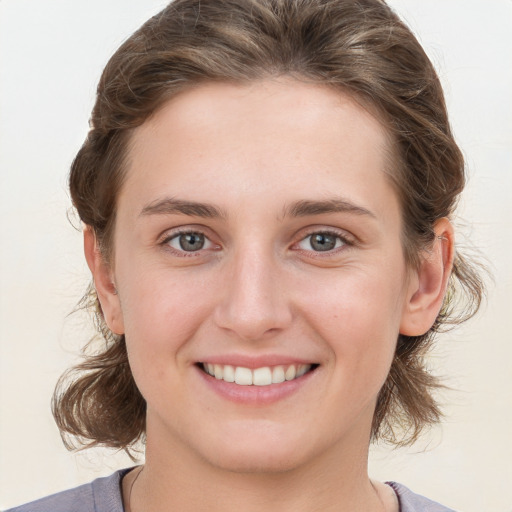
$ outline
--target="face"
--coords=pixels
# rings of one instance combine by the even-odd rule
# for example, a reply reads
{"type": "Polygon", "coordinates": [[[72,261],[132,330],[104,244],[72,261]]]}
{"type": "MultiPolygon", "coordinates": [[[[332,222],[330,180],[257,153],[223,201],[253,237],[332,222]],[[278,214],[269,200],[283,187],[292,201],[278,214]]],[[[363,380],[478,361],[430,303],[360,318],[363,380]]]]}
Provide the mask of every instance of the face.
{"type": "Polygon", "coordinates": [[[119,195],[111,276],[118,293],[102,306],[112,330],[125,333],[132,372],[147,405],[148,451],[154,446],[218,467],[241,471],[287,470],[327,457],[367,450],[377,395],[388,374],[398,334],[406,319],[414,282],[403,258],[399,202],[385,174],[386,134],[382,125],[346,95],[318,86],[283,80],[260,82],[244,86],[211,83],[177,95],[133,134],[127,178],[119,195]]]}

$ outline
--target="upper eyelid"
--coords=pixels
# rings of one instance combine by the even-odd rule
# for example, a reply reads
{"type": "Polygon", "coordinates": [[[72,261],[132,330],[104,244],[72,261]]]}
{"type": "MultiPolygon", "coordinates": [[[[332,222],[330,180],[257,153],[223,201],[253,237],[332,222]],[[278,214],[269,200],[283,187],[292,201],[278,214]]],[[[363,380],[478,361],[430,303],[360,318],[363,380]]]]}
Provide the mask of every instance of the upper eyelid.
{"type": "MultiPolygon", "coordinates": [[[[344,229],[331,226],[307,226],[297,231],[292,246],[308,237],[318,233],[323,233],[336,236],[346,243],[352,245],[359,243],[359,238],[350,232],[344,229]]],[[[215,237],[211,229],[200,225],[190,225],[188,226],[179,226],[175,228],[170,228],[165,230],[157,237],[158,243],[165,243],[179,235],[191,233],[197,233],[201,234],[211,242],[220,246],[220,243],[214,241],[215,237]]]]}
{"type": "Polygon", "coordinates": [[[172,253],[176,256],[185,257],[190,257],[194,256],[199,257],[206,252],[218,249],[220,245],[213,241],[203,230],[199,229],[178,228],[169,233],[169,230],[165,231],[162,236],[158,240],[158,246],[172,253]],[[209,247],[203,247],[194,251],[189,251],[171,246],[171,241],[185,234],[199,234],[203,236],[209,245],[209,247]]]}
{"type": "Polygon", "coordinates": [[[320,258],[330,258],[338,256],[358,246],[361,242],[361,240],[351,233],[344,229],[331,227],[310,226],[310,229],[306,231],[302,231],[295,241],[290,247],[291,250],[299,252],[309,257],[320,258]],[[340,239],[342,243],[340,247],[339,247],[324,251],[315,251],[313,248],[309,249],[304,249],[298,245],[311,236],[318,233],[331,235],[340,239]]]}
{"type": "Polygon", "coordinates": [[[186,226],[188,227],[181,226],[183,227],[172,228],[164,230],[161,234],[158,235],[157,239],[159,243],[165,243],[170,240],[174,238],[183,234],[195,233],[204,235],[210,242],[212,237],[213,236],[209,235],[210,231],[203,227],[197,226],[186,226]]]}
{"type": "Polygon", "coordinates": [[[313,227],[307,228],[300,233],[299,238],[298,236],[300,242],[309,236],[319,233],[328,234],[336,236],[345,241],[349,243],[356,243],[358,239],[356,236],[346,230],[340,228],[328,227],[315,226],[313,227]]]}
{"type": "Polygon", "coordinates": [[[210,240],[210,236],[209,238],[208,235],[203,232],[199,230],[185,230],[181,231],[177,231],[169,234],[168,236],[164,236],[164,241],[172,240],[173,239],[179,236],[183,235],[192,234],[196,234],[203,235],[206,239],[210,240]]]}
{"type": "MultiPolygon", "coordinates": [[[[325,234],[333,236],[341,241],[343,247],[349,247],[354,245],[354,242],[345,237],[339,235],[339,234],[331,232],[324,231],[322,232],[314,232],[302,237],[299,241],[294,243],[294,246],[296,246],[303,242],[312,236],[316,234],[325,234]]],[[[324,254],[332,253],[336,251],[342,247],[338,247],[331,250],[326,250],[324,254]]],[[[301,251],[304,251],[316,253],[319,252],[312,249],[302,249],[301,247],[301,251]]]]}

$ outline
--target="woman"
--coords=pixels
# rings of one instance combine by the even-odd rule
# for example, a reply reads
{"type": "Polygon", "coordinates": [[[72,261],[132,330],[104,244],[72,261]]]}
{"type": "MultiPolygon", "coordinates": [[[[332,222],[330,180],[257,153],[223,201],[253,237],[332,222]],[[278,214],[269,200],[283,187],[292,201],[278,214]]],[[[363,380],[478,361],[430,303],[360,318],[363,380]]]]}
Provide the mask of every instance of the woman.
{"type": "Polygon", "coordinates": [[[442,91],[434,69],[413,35],[383,2],[376,0],[342,1],[300,0],[205,1],[177,0],[145,24],[111,57],[100,82],[89,135],[71,167],[70,186],[73,202],[83,222],[85,255],[95,283],[88,296],[108,345],[77,368],[73,381],[63,380],[54,398],[54,415],[63,434],[74,436],[84,445],[104,445],[128,450],[140,439],[145,443],[145,465],[13,510],[113,510],[117,512],[206,509],[380,511],[449,510],[398,485],[371,481],[366,471],[370,439],[385,439],[398,444],[414,441],[423,428],[439,421],[439,409],[431,394],[439,384],[425,369],[423,358],[439,328],[474,313],[481,298],[481,282],[474,271],[455,249],[451,217],[464,183],[463,158],[450,132],[442,91]],[[459,294],[469,299],[463,312],[452,309],[459,294]]]}

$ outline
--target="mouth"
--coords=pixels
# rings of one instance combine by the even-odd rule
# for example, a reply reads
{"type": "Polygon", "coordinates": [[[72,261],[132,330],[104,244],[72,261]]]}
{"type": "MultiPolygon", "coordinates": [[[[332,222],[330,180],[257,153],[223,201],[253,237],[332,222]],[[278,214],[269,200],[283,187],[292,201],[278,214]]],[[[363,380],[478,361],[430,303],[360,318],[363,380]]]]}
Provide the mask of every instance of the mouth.
{"type": "Polygon", "coordinates": [[[296,380],[313,371],[318,367],[318,364],[296,364],[269,366],[265,366],[252,369],[240,366],[205,363],[198,363],[198,367],[207,374],[218,380],[243,386],[268,386],[274,384],[279,384],[288,381],[296,380]]]}

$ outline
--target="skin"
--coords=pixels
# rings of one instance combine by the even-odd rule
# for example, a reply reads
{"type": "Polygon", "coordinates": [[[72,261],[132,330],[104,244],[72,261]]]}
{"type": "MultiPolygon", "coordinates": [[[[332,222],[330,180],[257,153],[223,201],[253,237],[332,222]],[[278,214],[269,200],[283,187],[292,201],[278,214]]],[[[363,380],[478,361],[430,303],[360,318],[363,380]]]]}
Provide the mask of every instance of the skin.
{"type": "MultiPolygon", "coordinates": [[[[439,239],[424,253],[418,270],[406,265],[400,239],[402,226],[399,202],[385,171],[388,139],[383,125],[348,96],[323,87],[283,79],[246,85],[206,84],[177,95],[133,133],[127,179],[119,194],[112,261],[106,262],[98,250],[92,230],[85,230],[85,251],[107,323],[115,333],[125,333],[131,367],[139,389],[148,403],[146,464],[132,491],[128,510],[245,510],[397,511],[397,503],[387,486],[370,482],[367,472],[368,445],[377,395],[388,374],[399,332],[413,336],[428,331],[442,303],[453,256],[453,231],[445,218],[434,226],[439,239]],[[317,364],[291,393],[269,403],[258,402],[257,390],[244,388],[242,400],[234,401],[212,387],[197,363],[234,358],[262,363],[273,358],[317,364]],[[187,252],[180,248],[179,229],[206,236],[203,249],[187,252]],[[322,252],[311,245],[311,234],[332,234],[337,246],[322,252]],[[183,201],[210,205],[209,217],[196,208],[183,210],[183,201]],[[318,208],[304,208],[305,200],[318,208]]],[[[133,472],[123,482],[126,502],[135,476],[133,472]]]]}

